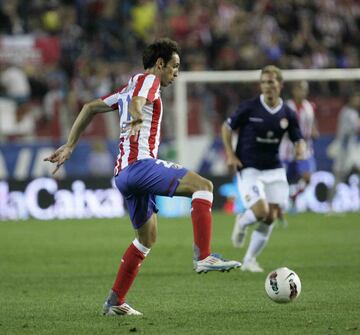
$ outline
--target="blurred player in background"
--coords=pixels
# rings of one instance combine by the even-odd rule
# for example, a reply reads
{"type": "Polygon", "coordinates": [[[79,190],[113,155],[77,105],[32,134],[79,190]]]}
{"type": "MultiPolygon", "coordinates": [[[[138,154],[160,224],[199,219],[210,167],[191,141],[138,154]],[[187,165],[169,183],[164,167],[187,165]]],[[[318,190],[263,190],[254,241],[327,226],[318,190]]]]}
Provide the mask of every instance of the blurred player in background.
{"type": "Polygon", "coordinates": [[[260,83],[261,95],[253,99],[242,102],[234,113],[222,126],[222,137],[224,144],[229,168],[233,171],[237,171],[238,187],[244,204],[247,209],[243,214],[237,216],[232,235],[232,242],[235,247],[243,247],[245,234],[249,225],[259,223],[257,229],[253,231],[247,251],[243,260],[242,270],[253,272],[262,272],[263,270],[255,259],[261,252],[269,239],[273,228],[272,224],[276,218],[280,207],[287,203],[289,195],[289,187],[286,176],[286,171],[282,166],[278,154],[280,142],[284,134],[288,132],[290,140],[295,143],[295,154],[297,159],[304,160],[306,143],[303,139],[296,115],[283,101],[280,96],[283,85],[282,73],[277,67],[270,65],[263,68],[261,72],[260,83]],[[235,153],[232,146],[233,131],[238,131],[238,138],[235,153]]]}
{"type": "Polygon", "coordinates": [[[329,157],[333,159],[333,172],[335,176],[335,182],[330,194],[329,199],[331,202],[335,194],[337,184],[341,182],[346,182],[346,180],[352,171],[360,172],[360,157],[358,147],[359,147],[358,136],[360,132],[360,90],[351,94],[346,105],[341,110],[338,117],[336,137],[335,138],[328,148],[327,152],[329,157]]]}
{"type": "Polygon", "coordinates": [[[161,97],[161,87],[165,87],[172,83],[178,75],[180,64],[179,48],[176,43],[168,39],[162,39],[148,46],[143,52],[143,63],[145,71],[132,76],[126,85],[111,94],[85,104],[73,125],[66,144],[57,149],[51,156],[45,159],[56,164],[55,173],[64,162],[69,159],[83,131],[96,114],[118,110],[120,115],[120,134],[119,153],[115,167],[115,182],[125,199],[136,237],[123,255],[119,269],[113,286],[103,308],[104,315],[142,315],[125,302],[125,298],[139,270],[140,266],[154,244],[157,236],[157,207],[155,201],[155,195],[171,196],[175,195],[192,197],[191,217],[193,225],[195,254],[194,269],[198,273],[210,271],[228,271],[234,268],[240,267],[241,263],[234,261],[227,261],[215,254],[211,254],[210,241],[211,243],[212,217],[211,210],[213,198],[213,186],[210,181],[193,172],[173,163],[156,159],[158,150],[163,109],[161,97]]]}
{"type": "MultiPolygon", "coordinates": [[[[296,160],[294,146],[287,133],[284,136],[280,144],[279,153],[280,159],[285,167],[287,175],[288,181],[292,187],[290,189],[290,196],[292,200],[295,200],[296,196],[302,192],[310,181],[311,174],[316,171],[316,164],[314,154],[314,149],[313,140],[319,137],[319,133],[316,122],[315,113],[315,105],[306,99],[309,92],[309,86],[307,81],[297,81],[292,84],[291,88],[292,98],[285,103],[296,112],[301,131],[303,135],[306,145],[305,160],[301,161],[296,160]]],[[[283,217],[282,210],[280,210],[279,219],[284,220],[283,217]]]]}

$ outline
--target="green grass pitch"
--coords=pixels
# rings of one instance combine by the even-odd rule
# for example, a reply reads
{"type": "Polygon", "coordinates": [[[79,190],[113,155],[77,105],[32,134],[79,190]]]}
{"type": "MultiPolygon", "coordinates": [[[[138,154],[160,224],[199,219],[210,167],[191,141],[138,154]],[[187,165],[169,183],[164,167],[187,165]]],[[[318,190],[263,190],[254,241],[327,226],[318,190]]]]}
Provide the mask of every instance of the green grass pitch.
{"type": "MultiPolygon", "coordinates": [[[[141,317],[102,317],[101,312],[102,303],[113,282],[123,251],[133,239],[133,233],[128,218],[117,220],[100,219],[90,220],[0,222],[0,334],[160,334],[360,334],[360,213],[336,217],[308,214],[288,216],[288,228],[276,227],[267,248],[259,258],[260,264],[266,268],[265,274],[253,274],[235,270],[229,273],[211,273],[199,275],[192,270],[192,228],[189,218],[179,219],[159,218],[159,231],[157,243],[144,263],[132,289],[128,296],[128,302],[145,314],[141,317]],[[298,300],[291,304],[279,305],[269,300],[265,293],[264,282],[267,272],[281,266],[286,266],[296,271],[302,280],[302,292],[298,300]]],[[[228,258],[242,260],[244,249],[236,250],[231,246],[230,235],[234,218],[224,214],[214,213],[213,249],[228,258]]]]}

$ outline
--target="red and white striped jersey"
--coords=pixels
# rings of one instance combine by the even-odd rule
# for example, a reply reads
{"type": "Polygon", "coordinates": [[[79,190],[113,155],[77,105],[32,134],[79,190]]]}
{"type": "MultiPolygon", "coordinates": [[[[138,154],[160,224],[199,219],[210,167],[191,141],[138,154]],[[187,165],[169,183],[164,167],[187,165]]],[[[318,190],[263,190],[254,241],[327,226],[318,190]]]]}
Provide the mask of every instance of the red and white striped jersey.
{"type": "MultiPolygon", "coordinates": [[[[308,158],[313,155],[313,151],[312,130],[314,125],[315,119],[315,105],[309,101],[305,100],[299,105],[296,104],[294,100],[288,100],[286,103],[289,107],[295,111],[297,115],[301,131],[307,146],[306,158],[308,158]]],[[[293,144],[288,137],[286,133],[281,142],[279,150],[280,160],[291,161],[295,159],[294,148],[293,144]]]]}
{"type": "Polygon", "coordinates": [[[138,160],[150,158],[157,158],[158,150],[160,139],[160,128],[162,117],[163,108],[160,93],[160,82],[159,78],[152,74],[144,73],[140,73],[131,77],[126,85],[120,88],[116,91],[101,98],[105,103],[113,109],[118,109],[120,118],[120,133],[119,152],[115,166],[115,176],[128,165],[138,160]],[[131,120],[131,116],[128,108],[132,98],[136,96],[147,98],[147,102],[142,111],[144,117],[141,129],[137,138],[135,135],[129,136],[129,130],[124,131],[125,126],[124,122],[131,120]]]}

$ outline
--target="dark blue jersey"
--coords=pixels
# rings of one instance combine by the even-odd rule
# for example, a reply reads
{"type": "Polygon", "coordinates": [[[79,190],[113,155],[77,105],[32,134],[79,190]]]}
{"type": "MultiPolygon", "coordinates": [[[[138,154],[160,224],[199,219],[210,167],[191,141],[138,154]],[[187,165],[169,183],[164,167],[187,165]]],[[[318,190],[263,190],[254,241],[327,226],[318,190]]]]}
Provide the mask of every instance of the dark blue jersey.
{"type": "Polygon", "coordinates": [[[234,130],[238,130],[238,140],[236,148],[236,154],[242,163],[244,168],[248,167],[252,167],[260,170],[273,169],[282,167],[279,157],[279,148],[280,142],[285,132],[288,132],[291,141],[295,142],[303,138],[295,112],[282,102],[277,108],[272,109],[265,104],[262,95],[254,99],[248,100],[241,103],[237,109],[227,121],[229,126],[234,130]]]}

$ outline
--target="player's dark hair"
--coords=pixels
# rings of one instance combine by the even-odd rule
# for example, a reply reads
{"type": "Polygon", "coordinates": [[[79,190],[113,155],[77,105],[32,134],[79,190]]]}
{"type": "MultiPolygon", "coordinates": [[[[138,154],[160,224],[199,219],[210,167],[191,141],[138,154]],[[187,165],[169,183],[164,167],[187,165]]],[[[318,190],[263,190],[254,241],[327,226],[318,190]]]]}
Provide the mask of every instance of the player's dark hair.
{"type": "Polygon", "coordinates": [[[166,65],[170,60],[173,54],[175,53],[179,55],[180,53],[180,49],[176,42],[167,38],[162,39],[158,40],[151,44],[144,50],[143,55],[143,64],[145,70],[153,67],[155,64],[158,58],[162,58],[165,64],[166,65]]]}

